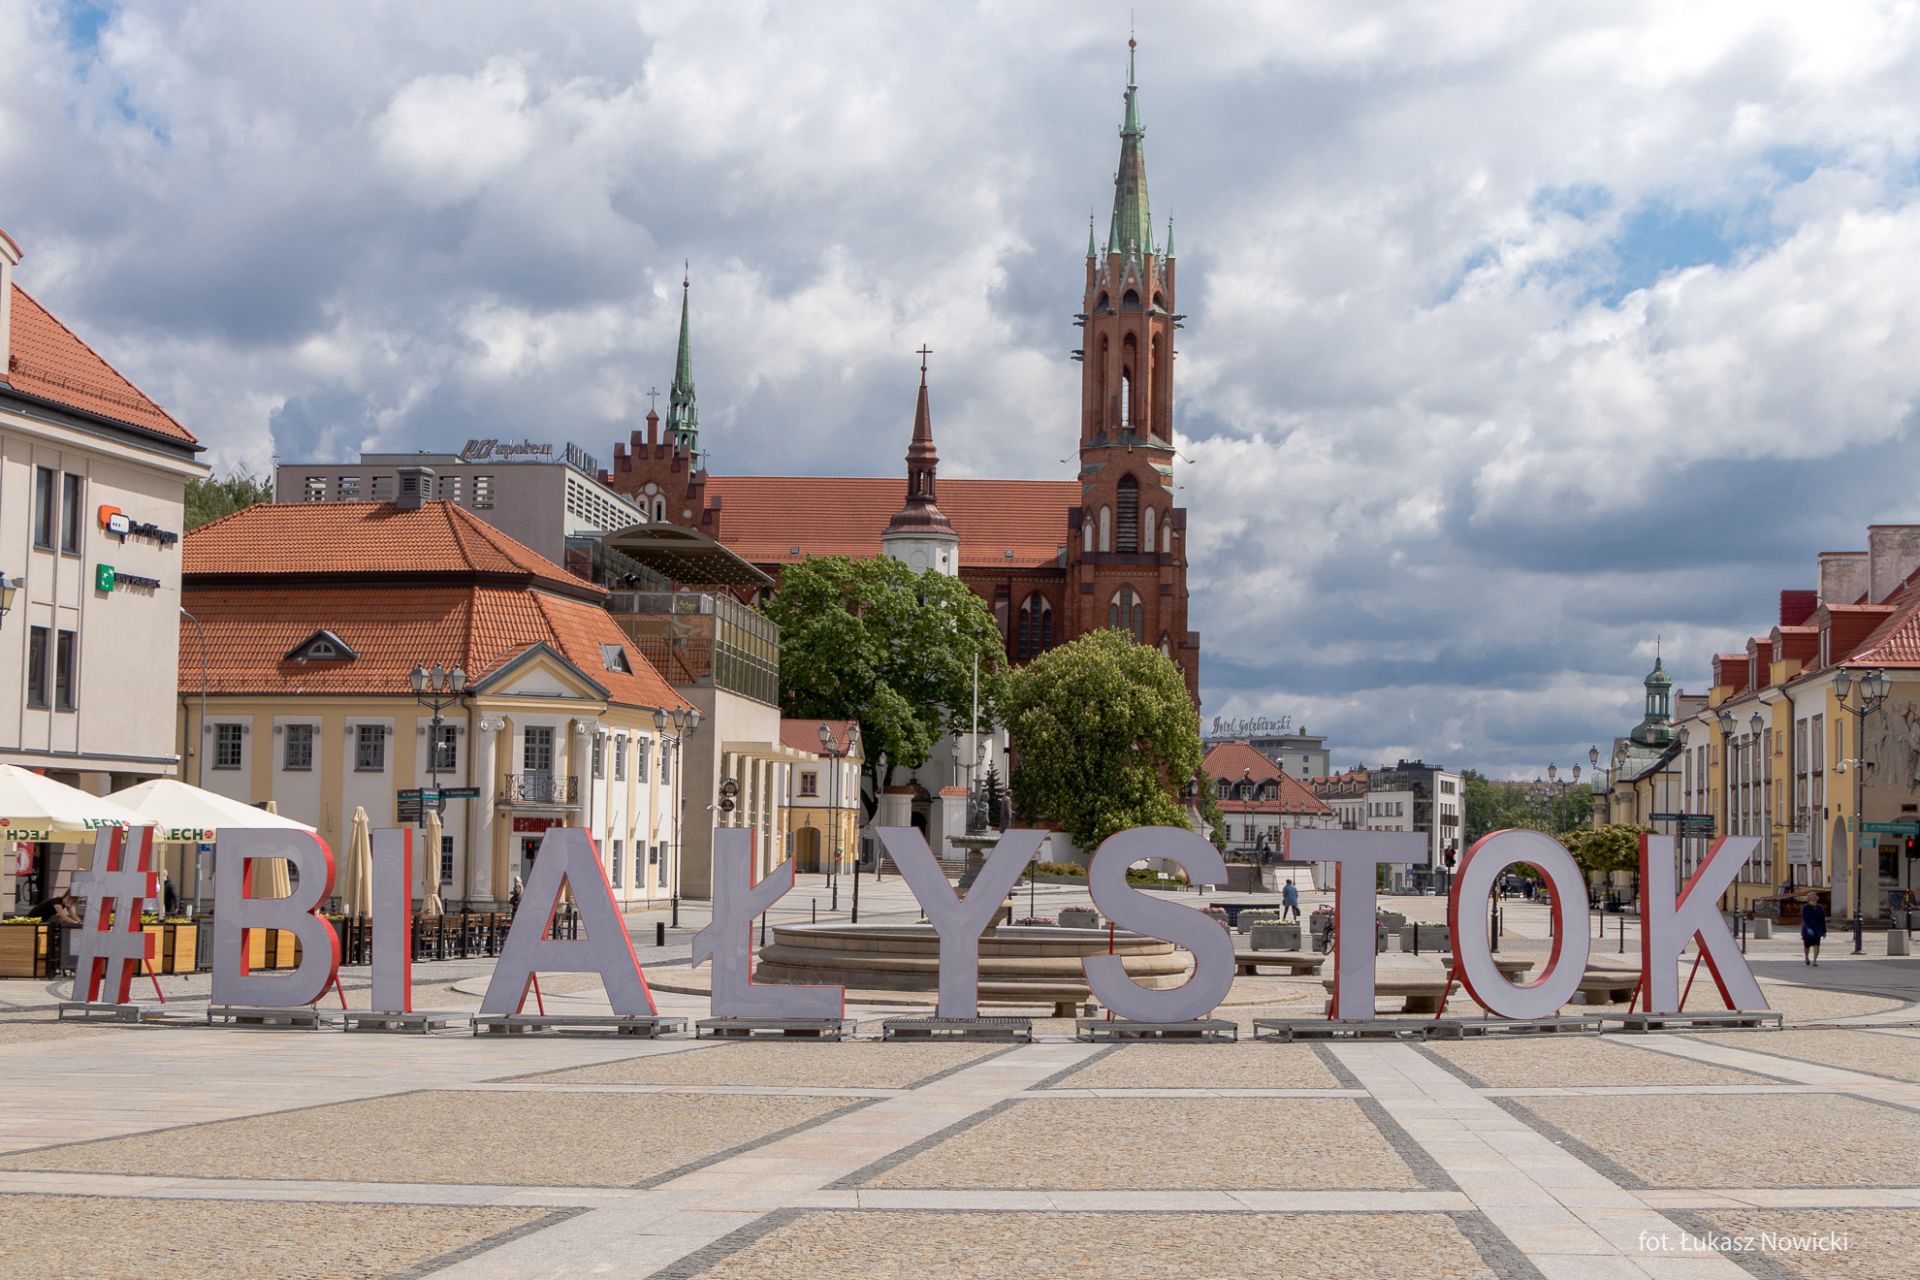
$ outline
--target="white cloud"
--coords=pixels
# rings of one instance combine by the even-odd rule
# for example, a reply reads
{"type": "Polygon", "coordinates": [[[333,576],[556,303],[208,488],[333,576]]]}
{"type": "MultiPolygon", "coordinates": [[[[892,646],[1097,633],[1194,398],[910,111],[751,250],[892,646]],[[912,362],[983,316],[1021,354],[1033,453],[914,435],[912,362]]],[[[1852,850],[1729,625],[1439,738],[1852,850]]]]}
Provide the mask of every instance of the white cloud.
{"type": "Polygon", "coordinates": [[[529,110],[529,92],[525,69],[511,60],[495,57],[473,75],[437,75],[418,77],[402,87],[372,127],[378,156],[412,198],[431,207],[470,199],[497,179],[516,170],[534,143],[535,126],[529,110]]]}

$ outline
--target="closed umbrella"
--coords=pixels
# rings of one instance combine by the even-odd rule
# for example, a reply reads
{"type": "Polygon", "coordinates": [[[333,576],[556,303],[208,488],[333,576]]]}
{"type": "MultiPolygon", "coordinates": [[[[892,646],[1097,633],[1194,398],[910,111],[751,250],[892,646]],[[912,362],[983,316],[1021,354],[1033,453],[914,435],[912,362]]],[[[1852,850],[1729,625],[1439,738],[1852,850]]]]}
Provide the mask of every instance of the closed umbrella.
{"type": "Polygon", "coordinates": [[[364,807],[356,807],[352,820],[345,861],[338,877],[338,894],[343,914],[349,917],[364,916],[371,913],[371,878],[372,874],[370,821],[364,807]]]}
{"type": "Polygon", "coordinates": [[[422,879],[423,885],[421,915],[425,917],[436,917],[444,914],[444,906],[438,891],[440,876],[440,855],[443,839],[441,818],[437,810],[429,810],[426,820],[425,837],[425,848],[421,856],[423,867],[422,879]]]}
{"type": "MultiPolygon", "coordinates": [[[[256,863],[252,896],[262,898],[290,897],[292,892],[288,861],[282,858],[259,859],[256,863]]],[[[260,812],[273,817],[278,817],[277,802],[268,799],[260,812]]]]}

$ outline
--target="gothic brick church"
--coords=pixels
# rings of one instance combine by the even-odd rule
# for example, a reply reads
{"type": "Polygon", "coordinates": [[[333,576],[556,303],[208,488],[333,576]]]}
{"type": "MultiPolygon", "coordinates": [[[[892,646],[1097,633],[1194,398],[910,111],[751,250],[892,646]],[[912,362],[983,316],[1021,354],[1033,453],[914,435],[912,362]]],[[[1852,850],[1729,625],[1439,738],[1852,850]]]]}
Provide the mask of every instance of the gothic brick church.
{"type": "Polygon", "coordinates": [[[990,605],[1015,663],[1101,627],[1119,627],[1160,648],[1183,669],[1190,693],[1198,700],[1199,635],[1188,629],[1186,511],[1174,504],[1174,336],[1183,318],[1176,310],[1176,268],[1171,219],[1164,244],[1156,242],[1150,213],[1141,116],[1130,43],[1129,72],[1112,211],[1106,245],[1098,246],[1090,226],[1080,326],[1085,330],[1077,476],[1066,480],[939,479],[924,359],[906,458],[906,481],[857,477],[732,476],[713,474],[700,444],[685,285],[676,369],[665,426],[655,411],[615,454],[601,480],[636,499],[656,521],[695,527],[776,577],[783,566],[813,555],[886,556],[958,576],[990,605]]]}

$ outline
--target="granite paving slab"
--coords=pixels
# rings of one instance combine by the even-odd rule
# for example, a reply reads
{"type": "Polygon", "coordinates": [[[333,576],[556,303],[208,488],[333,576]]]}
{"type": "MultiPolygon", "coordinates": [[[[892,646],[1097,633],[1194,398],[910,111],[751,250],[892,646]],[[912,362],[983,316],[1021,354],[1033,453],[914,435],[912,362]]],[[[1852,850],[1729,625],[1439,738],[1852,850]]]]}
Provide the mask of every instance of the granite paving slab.
{"type": "Polygon", "coordinates": [[[699,1086],[763,1085],[830,1087],[904,1088],[1001,1052],[1002,1046],[957,1044],[889,1044],[878,1047],[866,1042],[830,1041],[819,1043],[750,1042],[714,1045],[675,1053],[644,1056],[521,1077],[525,1081],[577,1084],[679,1084],[699,1086]]]}
{"type": "Polygon", "coordinates": [[[1649,1052],[1625,1043],[1588,1036],[1529,1036],[1523,1040],[1489,1039],[1430,1042],[1424,1050],[1479,1087],[1497,1088],[1650,1085],[1745,1085],[1778,1083],[1765,1077],[1733,1069],[1649,1052]]]}
{"type": "Polygon", "coordinates": [[[1120,1088],[1241,1088],[1294,1089],[1343,1087],[1341,1082],[1310,1046],[1262,1045],[1256,1054],[1246,1054],[1239,1044],[1163,1044],[1145,1043],[1122,1046],[1095,1056],[1077,1070],[1049,1082],[1050,1088],[1073,1089],[1120,1088]]]}

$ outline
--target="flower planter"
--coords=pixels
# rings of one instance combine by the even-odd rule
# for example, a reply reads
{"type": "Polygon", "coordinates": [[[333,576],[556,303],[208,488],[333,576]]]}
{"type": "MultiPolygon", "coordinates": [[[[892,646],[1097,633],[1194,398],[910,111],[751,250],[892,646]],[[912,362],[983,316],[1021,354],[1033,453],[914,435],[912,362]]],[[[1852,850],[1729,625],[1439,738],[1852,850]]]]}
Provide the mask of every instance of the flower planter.
{"type": "Polygon", "coordinates": [[[1093,929],[1099,928],[1101,921],[1099,914],[1093,910],[1068,909],[1062,911],[1060,915],[1061,927],[1093,929]]]}
{"type": "Polygon", "coordinates": [[[0,924],[0,977],[44,977],[48,930],[44,923],[30,922],[0,924]]]}
{"type": "Polygon", "coordinates": [[[1301,949],[1301,932],[1298,923],[1274,924],[1256,924],[1250,934],[1252,950],[1297,951],[1301,949]]]}
{"type": "Polygon", "coordinates": [[[1446,925],[1430,924],[1418,924],[1400,930],[1400,943],[1402,952],[1443,952],[1451,950],[1450,928],[1446,925]]]}

